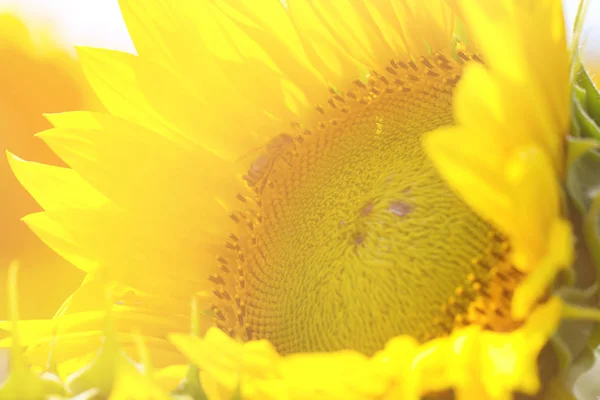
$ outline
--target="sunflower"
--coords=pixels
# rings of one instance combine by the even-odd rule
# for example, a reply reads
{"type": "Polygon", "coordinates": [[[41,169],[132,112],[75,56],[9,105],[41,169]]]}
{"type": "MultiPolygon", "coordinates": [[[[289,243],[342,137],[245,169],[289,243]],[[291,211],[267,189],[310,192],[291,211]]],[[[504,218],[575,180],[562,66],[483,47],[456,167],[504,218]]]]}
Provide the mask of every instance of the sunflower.
{"type": "Polygon", "coordinates": [[[319,1],[315,0],[165,1],[121,0],[121,9],[138,54],[86,48],[77,49],[84,72],[108,113],[78,111],[47,116],[54,128],[37,134],[70,168],[53,168],[8,154],[14,173],[45,211],[25,216],[24,221],[49,246],[88,275],[51,321],[20,321],[20,336],[33,366],[43,366],[50,350],[71,395],[95,388],[116,398],[163,398],[150,365],[173,377],[191,365],[178,393],[202,393],[210,398],[279,399],[414,399],[437,396],[464,399],[509,399],[516,393],[535,395],[563,389],[563,372],[583,352],[598,311],[581,307],[594,304],[598,203],[591,187],[597,144],[593,125],[598,116],[597,90],[578,61],[577,47],[568,51],[560,0],[319,1]],[[116,342],[127,358],[143,358],[143,374],[128,367],[114,349],[116,342]],[[103,326],[107,286],[116,332],[103,326]],[[586,326],[574,340],[571,320],[586,326]],[[188,334],[192,298],[192,314],[193,335],[188,334]]]}
{"type": "MultiPolygon", "coordinates": [[[[0,88],[0,148],[8,148],[24,157],[50,164],[61,165],[60,159],[40,140],[32,136],[38,131],[49,128],[50,124],[43,118],[42,113],[75,110],[83,108],[101,109],[75,60],[57,45],[48,32],[29,31],[22,20],[11,14],[0,14],[0,88]]],[[[79,284],[83,278],[83,274],[65,261],[36,237],[20,220],[25,214],[40,211],[39,207],[19,184],[12,173],[7,162],[3,161],[0,165],[0,179],[2,190],[2,201],[0,209],[0,223],[2,227],[0,238],[0,282],[6,282],[6,266],[14,259],[21,260],[21,276],[22,280],[21,291],[23,298],[21,302],[22,313],[25,318],[50,318],[64,300],[79,284]],[[56,275],[61,276],[60,283],[49,286],[46,284],[56,275]],[[43,297],[37,296],[41,292],[45,293],[43,297]]],[[[5,296],[0,296],[0,318],[7,318],[5,296]]]]}

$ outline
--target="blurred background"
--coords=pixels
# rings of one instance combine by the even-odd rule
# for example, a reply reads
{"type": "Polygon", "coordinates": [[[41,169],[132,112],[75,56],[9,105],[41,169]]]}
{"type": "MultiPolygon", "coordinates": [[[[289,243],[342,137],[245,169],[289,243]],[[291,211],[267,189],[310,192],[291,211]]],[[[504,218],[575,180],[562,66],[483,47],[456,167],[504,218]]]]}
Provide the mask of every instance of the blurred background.
{"type": "MultiPolygon", "coordinates": [[[[119,11],[118,0],[0,0],[0,12],[9,10],[23,16],[32,27],[51,26],[56,37],[73,55],[73,45],[82,45],[108,48],[130,52],[134,52],[134,48],[127,34],[126,28],[121,18],[119,11]]],[[[593,29],[593,21],[600,23],[600,0],[590,0],[589,14],[587,20],[586,33],[589,37],[588,55],[600,58],[600,29],[593,29]]],[[[567,22],[572,23],[580,0],[563,0],[567,22]]]]}
{"type": "Polygon", "coordinates": [[[134,48],[128,36],[126,28],[119,11],[118,0],[0,0],[0,12],[8,11],[22,16],[31,27],[40,28],[45,26],[51,28],[56,38],[74,56],[73,46],[80,45],[108,48],[132,52],[134,48]]]}
{"type": "MultiPolygon", "coordinates": [[[[81,109],[102,110],[101,105],[88,87],[76,62],[75,45],[101,47],[134,53],[135,49],[129,38],[119,11],[118,0],[0,0],[0,150],[8,149],[23,158],[56,165],[63,165],[34,134],[50,127],[41,114],[81,109]]],[[[68,295],[81,282],[82,274],[44,246],[19,219],[25,215],[40,209],[12,176],[4,154],[0,154],[0,284],[4,285],[8,263],[14,259],[21,260],[20,281],[29,283],[19,288],[21,318],[49,318],[68,295]],[[56,274],[64,278],[59,282],[53,279],[56,274]]],[[[583,37],[586,43],[585,58],[600,83],[600,0],[591,0],[583,37]]],[[[578,391],[580,399],[588,399],[591,393],[600,396],[600,363],[579,380],[578,391]]],[[[579,0],[564,0],[567,25],[571,28],[577,9],[579,0]]],[[[0,288],[0,320],[7,318],[4,290],[0,288]]],[[[7,359],[0,354],[0,382],[7,359]]]]}
{"type": "MultiPolygon", "coordinates": [[[[101,111],[102,107],[87,84],[76,60],[75,45],[101,47],[133,52],[133,47],[120,14],[118,0],[0,0],[0,150],[0,191],[0,283],[4,286],[8,263],[15,259],[20,261],[19,285],[21,301],[20,308],[22,318],[49,318],[81,281],[83,274],[43,245],[19,218],[40,209],[14,178],[3,153],[7,149],[22,158],[61,166],[61,162],[35,134],[51,127],[41,114],[84,109],[101,111]],[[53,277],[61,276],[60,282],[53,277]]],[[[0,294],[0,319],[6,319],[5,297],[2,290],[0,294]]]]}

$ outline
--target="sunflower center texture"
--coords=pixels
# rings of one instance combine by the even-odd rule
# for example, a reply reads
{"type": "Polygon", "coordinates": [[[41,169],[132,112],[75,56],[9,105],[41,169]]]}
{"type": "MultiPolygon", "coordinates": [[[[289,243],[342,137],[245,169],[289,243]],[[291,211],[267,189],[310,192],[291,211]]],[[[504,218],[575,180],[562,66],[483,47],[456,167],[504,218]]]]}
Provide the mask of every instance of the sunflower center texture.
{"type": "MultiPolygon", "coordinates": [[[[407,66],[418,83],[401,85],[385,78],[367,83],[357,82],[358,92],[332,93],[333,108],[348,107],[329,119],[325,110],[320,126],[297,137],[285,134],[272,140],[250,168],[246,179],[256,198],[238,218],[241,228],[235,237],[238,244],[236,282],[228,286],[226,278],[215,278],[224,287],[216,291],[215,311],[220,327],[241,333],[243,339],[269,339],[281,353],[354,349],[369,355],[382,348],[387,340],[399,334],[408,334],[422,340],[446,334],[458,323],[469,323],[476,319],[477,299],[481,310],[491,305],[480,299],[494,297],[490,292],[507,250],[506,242],[461,201],[442,180],[427,157],[421,144],[424,133],[452,122],[451,95],[455,82],[433,68],[407,66]]],[[[478,323],[489,323],[489,317],[483,316],[478,323]]],[[[501,310],[496,299],[493,307],[501,310]]]]}

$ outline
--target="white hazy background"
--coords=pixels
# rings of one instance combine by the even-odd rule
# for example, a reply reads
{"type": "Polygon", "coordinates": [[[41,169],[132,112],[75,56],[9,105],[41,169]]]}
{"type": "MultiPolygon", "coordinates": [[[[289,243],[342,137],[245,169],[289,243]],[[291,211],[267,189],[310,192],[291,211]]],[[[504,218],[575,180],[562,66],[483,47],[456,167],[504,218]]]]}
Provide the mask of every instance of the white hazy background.
{"type": "MultiPolygon", "coordinates": [[[[73,46],[80,45],[107,48],[135,53],[135,49],[129,37],[124,23],[121,17],[117,0],[0,0],[0,12],[9,11],[22,16],[30,26],[50,27],[54,31],[57,40],[74,53],[73,46]]],[[[588,60],[600,61],[600,0],[591,0],[583,35],[586,45],[584,52],[588,60]]],[[[600,361],[594,368],[578,380],[576,390],[577,397],[582,400],[593,398],[591,396],[600,396],[600,361]]],[[[569,31],[572,26],[579,2],[578,0],[563,0],[564,8],[569,31]]],[[[0,356],[0,382],[5,361],[0,356]]]]}
{"type": "Polygon", "coordinates": [[[10,11],[22,16],[28,24],[34,26],[38,25],[51,27],[55,34],[57,40],[72,50],[75,45],[80,45],[106,48],[125,51],[134,52],[134,47],[129,37],[119,9],[118,0],[0,0],[0,11],[10,11]]]}
{"type": "MultiPolygon", "coordinates": [[[[82,45],[134,52],[134,47],[129,38],[119,11],[118,0],[0,0],[0,12],[8,10],[13,11],[23,16],[31,24],[51,25],[54,29],[59,40],[67,47],[72,48],[76,45],[82,45]]],[[[600,25],[600,0],[591,0],[583,36],[587,36],[587,42],[586,55],[600,61],[600,26],[594,28],[592,21],[596,21],[600,25]]],[[[571,26],[580,0],[563,0],[567,21],[571,26]]]]}

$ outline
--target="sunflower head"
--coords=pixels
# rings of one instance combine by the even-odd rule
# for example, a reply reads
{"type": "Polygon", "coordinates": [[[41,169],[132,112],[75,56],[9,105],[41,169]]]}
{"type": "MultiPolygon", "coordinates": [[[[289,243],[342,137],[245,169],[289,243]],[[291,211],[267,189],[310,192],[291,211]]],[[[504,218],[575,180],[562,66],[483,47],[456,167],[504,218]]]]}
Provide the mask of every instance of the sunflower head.
{"type": "Polygon", "coordinates": [[[502,321],[501,315],[508,315],[510,294],[521,277],[508,260],[509,244],[504,236],[480,218],[446,185],[429,160],[421,144],[423,133],[452,122],[451,95],[456,75],[462,64],[438,52],[432,59],[422,58],[419,63],[393,61],[380,73],[372,71],[364,82],[358,81],[346,92],[332,90],[326,110],[317,105],[318,116],[314,132],[295,122],[296,135],[282,134],[272,139],[250,165],[245,178],[248,188],[239,187],[236,208],[229,216],[234,223],[218,256],[219,270],[208,277],[213,284],[211,305],[217,326],[244,340],[266,338],[281,352],[329,351],[350,348],[371,354],[382,348],[387,340],[398,334],[407,334],[421,340],[449,333],[455,325],[462,326],[475,321],[501,330],[513,324],[510,319],[502,321]],[[494,280],[496,274],[502,275],[505,281],[494,280]]]}

